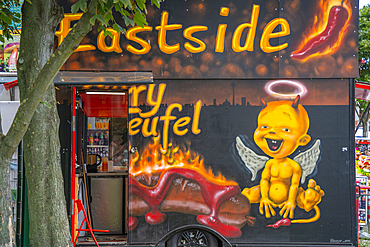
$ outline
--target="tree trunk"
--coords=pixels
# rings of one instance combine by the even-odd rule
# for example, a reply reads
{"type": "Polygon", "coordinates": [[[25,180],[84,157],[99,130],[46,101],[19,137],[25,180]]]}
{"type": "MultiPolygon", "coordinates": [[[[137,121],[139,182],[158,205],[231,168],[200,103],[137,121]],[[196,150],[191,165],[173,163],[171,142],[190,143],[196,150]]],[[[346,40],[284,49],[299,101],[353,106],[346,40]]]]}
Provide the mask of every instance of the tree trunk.
{"type": "Polygon", "coordinates": [[[369,113],[367,112],[362,113],[365,114],[363,120],[362,118],[363,133],[363,137],[368,137],[368,129],[369,113]]]}
{"type": "MultiPolygon", "coordinates": [[[[43,102],[47,102],[53,107],[49,108],[40,103],[29,125],[28,130],[24,136],[24,149],[25,171],[28,187],[28,202],[30,222],[30,230],[29,234],[31,246],[71,246],[71,242],[63,187],[63,181],[60,164],[59,123],[59,119],[56,106],[54,85],[50,85],[46,91],[42,99],[43,102]]],[[[22,70],[18,72],[21,97],[21,101],[33,96],[28,95],[28,88],[31,87],[34,80],[37,76],[52,54],[54,45],[54,34],[57,26],[63,17],[63,10],[53,1],[32,0],[32,4],[24,4],[22,10],[22,26],[21,45],[20,50],[28,51],[19,55],[19,62],[25,65],[22,70]],[[36,36],[39,41],[34,41],[36,36]]]]}
{"type": "MultiPolygon", "coordinates": [[[[13,221],[14,223],[12,205],[11,200],[12,200],[11,196],[10,179],[10,170],[11,160],[12,154],[8,153],[8,155],[2,155],[4,150],[0,150],[0,201],[0,246],[7,246],[11,247],[15,245],[15,241],[13,227],[13,221]]],[[[1,108],[0,111],[0,147],[4,137],[2,127],[1,108]]]]}
{"type": "Polygon", "coordinates": [[[0,166],[0,208],[2,209],[0,213],[0,246],[4,246],[9,247],[15,246],[15,240],[13,230],[13,220],[12,216],[13,216],[11,200],[10,179],[10,169],[11,159],[4,160],[0,156],[0,164],[6,164],[0,166]]]}

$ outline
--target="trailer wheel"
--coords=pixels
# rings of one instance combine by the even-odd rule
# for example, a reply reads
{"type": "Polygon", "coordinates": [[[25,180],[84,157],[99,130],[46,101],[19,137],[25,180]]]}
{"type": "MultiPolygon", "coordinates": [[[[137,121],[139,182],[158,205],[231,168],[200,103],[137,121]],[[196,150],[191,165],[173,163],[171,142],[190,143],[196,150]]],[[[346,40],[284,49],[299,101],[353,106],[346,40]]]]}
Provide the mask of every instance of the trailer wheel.
{"type": "Polygon", "coordinates": [[[187,246],[196,247],[217,247],[218,243],[217,238],[213,235],[205,231],[202,231],[198,229],[187,229],[187,230],[177,233],[173,236],[171,238],[167,243],[166,247],[183,247],[187,246]]]}

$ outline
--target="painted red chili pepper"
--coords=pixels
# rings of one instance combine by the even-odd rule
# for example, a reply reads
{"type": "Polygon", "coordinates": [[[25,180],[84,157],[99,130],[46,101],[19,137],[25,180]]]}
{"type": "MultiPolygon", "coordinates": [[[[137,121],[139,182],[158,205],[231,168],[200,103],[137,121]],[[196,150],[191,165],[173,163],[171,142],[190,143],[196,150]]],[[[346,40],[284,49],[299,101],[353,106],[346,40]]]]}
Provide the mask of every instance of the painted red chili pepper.
{"type": "Polygon", "coordinates": [[[342,6],[334,6],[330,9],[329,16],[327,26],[323,32],[307,41],[307,43],[298,51],[294,51],[291,55],[292,58],[301,60],[305,59],[314,54],[322,52],[328,48],[332,47],[336,43],[343,28],[348,18],[348,13],[346,9],[342,6]]]}
{"type": "Polygon", "coordinates": [[[282,219],[276,222],[275,224],[271,225],[267,225],[267,227],[270,227],[277,228],[281,226],[290,226],[291,224],[291,223],[290,219],[286,218],[285,218],[283,219],[282,219]]]}

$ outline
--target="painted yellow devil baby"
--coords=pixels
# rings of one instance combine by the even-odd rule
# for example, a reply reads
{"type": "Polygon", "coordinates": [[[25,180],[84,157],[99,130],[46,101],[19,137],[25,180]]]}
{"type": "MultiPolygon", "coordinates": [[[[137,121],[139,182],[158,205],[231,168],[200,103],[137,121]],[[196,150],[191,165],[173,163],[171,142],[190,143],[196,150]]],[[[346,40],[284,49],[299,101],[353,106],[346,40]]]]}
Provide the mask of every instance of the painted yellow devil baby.
{"type": "MultiPolygon", "coordinates": [[[[266,104],[261,98],[264,107],[258,115],[258,125],[254,133],[254,140],[257,145],[264,153],[272,158],[267,157],[255,154],[250,148],[246,147],[239,137],[236,138],[236,145],[238,153],[248,169],[252,174],[252,181],[255,180],[258,171],[263,168],[259,185],[249,188],[244,189],[242,194],[246,196],[251,203],[260,203],[259,210],[261,214],[265,213],[266,219],[276,215],[274,208],[278,207],[281,208],[279,214],[285,218],[293,218],[296,205],[309,212],[313,207],[316,212],[316,216],[306,222],[311,222],[318,219],[320,213],[317,205],[320,201],[324,193],[312,178],[309,182],[306,192],[299,186],[300,182],[304,183],[306,177],[312,173],[320,156],[320,140],[316,140],[313,146],[306,151],[297,155],[294,159],[287,158],[300,146],[305,146],[310,142],[311,138],[307,133],[309,128],[309,118],[307,113],[303,106],[299,104],[300,97],[298,95],[294,102],[288,101],[274,101],[266,104]]],[[[299,219],[296,223],[301,223],[299,219]]]]}

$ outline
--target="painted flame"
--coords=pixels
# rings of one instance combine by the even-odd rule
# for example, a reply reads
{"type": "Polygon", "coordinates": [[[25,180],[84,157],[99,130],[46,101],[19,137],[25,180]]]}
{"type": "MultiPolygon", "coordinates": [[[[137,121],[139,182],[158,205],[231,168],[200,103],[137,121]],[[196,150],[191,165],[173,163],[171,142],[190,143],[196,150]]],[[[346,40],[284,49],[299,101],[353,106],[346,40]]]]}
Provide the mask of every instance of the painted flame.
{"type": "Polygon", "coordinates": [[[176,168],[186,168],[197,172],[211,182],[220,185],[237,185],[236,182],[228,180],[220,173],[214,175],[211,169],[204,168],[203,160],[198,153],[184,147],[184,145],[180,147],[170,142],[166,150],[159,144],[160,138],[159,136],[153,138],[153,142],[148,144],[140,155],[139,152],[135,152],[130,158],[129,165],[129,173],[135,177],[140,176],[144,176],[150,185],[152,175],[155,174],[161,173],[160,180],[165,171],[176,168]]]}
{"type": "Polygon", "coordinates": [[[325,51],[313,54],[301,61],[306,61],[310,58],[323,55],[329,55],[335,53],[339,48],[344,38],[350,22],[352,15],[351,0],[321,0],[319,6],[321,11],[317,11],[313,25],[309,27],[309,29],[305,32],[303,40],[299,47],[296,51],[301,50],[310,39],[318,35],[324,31],[328,22],[329,14],[331,8],[335,6],[339,6],[341,5],[347,10],[348,14],[348,18],[345,24],[340,33],[336,43],[332,46],[327,48],[325,51]]]}

